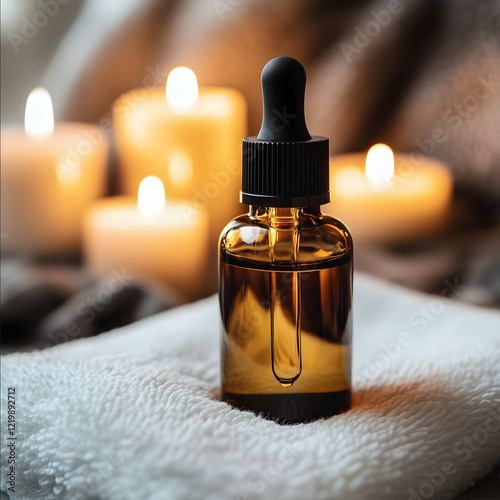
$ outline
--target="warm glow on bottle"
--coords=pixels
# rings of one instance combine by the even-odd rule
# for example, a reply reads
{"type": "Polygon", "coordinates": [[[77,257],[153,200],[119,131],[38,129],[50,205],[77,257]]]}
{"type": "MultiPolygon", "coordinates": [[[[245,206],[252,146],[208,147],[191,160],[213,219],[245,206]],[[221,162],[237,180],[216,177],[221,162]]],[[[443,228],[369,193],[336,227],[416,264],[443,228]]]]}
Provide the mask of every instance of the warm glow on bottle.
{"type": "Polygon", "coordinates": [[[383,144],[376,144],[370,148],[366,156],[365,173],[372,185],[377,188],[384,189],[390,185],[394,177],[394,156],[391,148],[383,144]]]}
{"type": "Polygon", "coordinates": [[[166,96],[168,104],[176,110],[181,112],[189,110],[193,104],[198,100],[198,86],[195,73],[190,69],[186,67],[177,67],[170,72],[166,84],[166,96]]]}
{"type": "Polygon", "coordinates": [[[138,208],[141,213],[152,215],[161,213],[164,209],[166,204],[164,187],[162,181],[158,178],[154,176],[148,176],[141,181],[138,192],[138,208]]]}
{"type": "Polygon", "coordinates": [[[33,90],[29,95],[26,103],[25,116],[25,131],[28,136],[32,138],[42,139],[47,138],[52,136],[54,129],[54,118],[52,102],[50,95],[46,89],[39,87],[33,90]]]}

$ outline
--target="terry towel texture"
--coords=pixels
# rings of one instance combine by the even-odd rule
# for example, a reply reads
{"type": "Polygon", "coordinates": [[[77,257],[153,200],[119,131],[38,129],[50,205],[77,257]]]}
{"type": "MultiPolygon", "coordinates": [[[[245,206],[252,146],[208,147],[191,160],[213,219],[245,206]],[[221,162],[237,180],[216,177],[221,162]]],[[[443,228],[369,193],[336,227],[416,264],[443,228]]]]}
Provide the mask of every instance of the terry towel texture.
{"type": "MultiPolygon", "coordinates": [[[[467,306],[452,300],[418,294],[357,274],[355,278],[354,351],[354,408],[343,415],[307,424],[284,427],[218,401],[219,373],[219,339],[218,306],[216,297],[161,314],[101,336],[65,344],[39,353],[11,355],[2,359],[2,430],[6,429],[6,388],[16,387],[16,493],[10,493],[11,498],[26,499],[297,499],[365,499],[450,498],[490,471],[500,460],[500,313],[467,306]]],[[[2,432],[2,468],[6,471],[8,453],[6,432],[2,432]]],[[[454,282],[442,285],[448,295],[461,292],[454,282]]],[[[7,476],[2,472],[1,488],[7,490],[7,476]]]]}

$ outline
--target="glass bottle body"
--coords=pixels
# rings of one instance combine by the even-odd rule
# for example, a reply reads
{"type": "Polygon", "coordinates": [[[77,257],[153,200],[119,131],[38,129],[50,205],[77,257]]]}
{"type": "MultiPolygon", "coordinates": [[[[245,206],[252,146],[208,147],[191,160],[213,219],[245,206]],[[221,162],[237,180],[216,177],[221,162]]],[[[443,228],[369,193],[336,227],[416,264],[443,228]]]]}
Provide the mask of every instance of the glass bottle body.
{"type": "Polygon", "coordinates": [[[250,207],[250,212],[231,220],[220,236],[219,291],[222,325],[221,366],[223,399],[237,407],[250,410],[283,423],[305,422],[339,413],[350,408],[350,373],[352,321],[352,241],[349,231],[339,220],[321,213],[319,207],[301,208],[250,207]]]}

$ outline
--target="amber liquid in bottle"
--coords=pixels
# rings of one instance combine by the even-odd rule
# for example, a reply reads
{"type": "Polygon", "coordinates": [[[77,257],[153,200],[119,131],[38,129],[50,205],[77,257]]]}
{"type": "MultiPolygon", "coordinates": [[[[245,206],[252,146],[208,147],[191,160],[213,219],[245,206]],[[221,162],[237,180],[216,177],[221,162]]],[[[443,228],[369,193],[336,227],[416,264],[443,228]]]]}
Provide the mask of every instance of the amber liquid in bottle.
{"type": "Polygon", "coordinates": [[[273,208],[251,207],[249,214],[234,219],[224,230],[220,239],[219,295],[223,327],[222,336],[222,398],[236,407],[254,412],[282,423],[306,422],[340,413],[350,408],[351,394],[350,380],[352,276],[352,239],[346,227],[335,218],[322,214],[319,208],[273,208]]]}

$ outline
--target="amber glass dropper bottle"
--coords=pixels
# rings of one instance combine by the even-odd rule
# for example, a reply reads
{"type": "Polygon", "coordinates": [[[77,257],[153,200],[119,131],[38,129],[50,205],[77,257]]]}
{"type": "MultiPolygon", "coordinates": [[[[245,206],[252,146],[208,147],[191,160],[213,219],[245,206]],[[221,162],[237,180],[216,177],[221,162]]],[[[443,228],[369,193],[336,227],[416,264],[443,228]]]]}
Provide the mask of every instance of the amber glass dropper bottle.
{"type": "Polygon", "coordinates": [[[330,202],[329,181],[328,138],[311,137],[306,126],[304,113],[305,71],[299,62],[289,57],[279,57],[270,61],[262,71],[262,84],[264,107],[262,127],[258,136],[244,139],[241,201],[249,206],[249,212],[234,219],[223,229],[219,242],[219,293],[222,322],[222,398],[236,407],[252,411],[282,423],[305,422],[333,415],[350,409],[351,394],[350,385],[352,277],[352,238],[343,222],[321,212],[320,205],[330,202]]]}

